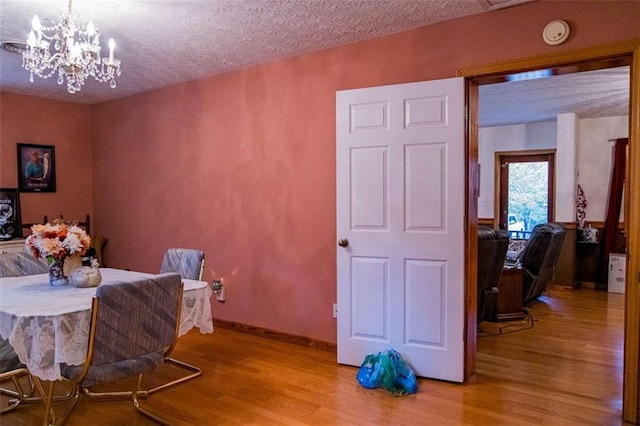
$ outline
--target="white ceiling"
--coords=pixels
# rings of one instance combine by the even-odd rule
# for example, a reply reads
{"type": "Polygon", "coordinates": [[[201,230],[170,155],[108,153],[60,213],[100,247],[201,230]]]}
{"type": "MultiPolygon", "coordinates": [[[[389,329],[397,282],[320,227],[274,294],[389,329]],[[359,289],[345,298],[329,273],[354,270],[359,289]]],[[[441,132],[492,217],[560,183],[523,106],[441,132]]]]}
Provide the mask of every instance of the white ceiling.
{"type": "MultiPolygon", "coordinates": [[[[482,13],[495,13],[491,9],[533,0],[183,0],[73,0],[73,9],[83,23],[91,19],[100,31],[103,49],[107,51],[106,42],[112,36],[116,41],[116,58],[122,59],[122,74],[115,89],[111,89],[108,84],[88,81],[78,94],[67,94],[65,85],[59,86],[54,78],[29,82],[29,73],[21,67],[21,55],[0,49],[0,90],[8,92],[88,104],[119,98],[154,89],[319,50],[398,32],[464,16],[482,13]]],[[[586,76],[569,75],[551,78],[560,80],[550,87],[538,80],[524,83],[505,83],[481,87],[480,122],[485,125],[547,120],[562,112],[576,112],[579,116],[627,114],[629,81],[627,68],[621,71],[592,72],[586,76]],[[551,108],[547,96],[554,96],[551,108]]],[[[41,20],[49,19],[58,22],[61,12],[69,6],[67,0],[0,0],[0,42],[27,40],[32,16],[37,13],[41,20]]]]}
{"type": "Polygon", "coordinates": [[[509,82],[480,86],[479,121],[480,126],[493,126],[520,123],[527,123],[554,120],[559,114],[574,112],[580,118],[590,118],[629,115],[630,70],[628,66],[614,68],[561,75],[524,81],[509,82]]]}

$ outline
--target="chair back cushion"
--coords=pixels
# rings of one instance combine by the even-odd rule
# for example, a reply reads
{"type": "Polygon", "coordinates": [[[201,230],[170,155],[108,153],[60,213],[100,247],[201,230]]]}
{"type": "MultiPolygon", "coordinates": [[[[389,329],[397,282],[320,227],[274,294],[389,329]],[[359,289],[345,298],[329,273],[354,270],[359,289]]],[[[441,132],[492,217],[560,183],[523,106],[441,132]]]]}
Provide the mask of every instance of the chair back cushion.
{"type": "Polygon", "coordinates": [[[160,273],[174,272],[180,274],[184,279],[199,280],[201,279],[201,272],[204,259],[204,252],[195,249],[175,248],[169,248],[166,252],[164,256],[161,268],[160,273]]]}
{"type": "Polygon", "coordinates": [[[478,228],[478,273],[477,277],[478,287],[478,321],[485,319],[490,319],[486,316],[496,307],[492,306],[487,306],[487,294],[490,293],[492,288],[498,287],[504,266],[509,240],[507,231],[503,230],[495,230],[490,227],[480,225],[478,228]]]}
{"type": "Polygon", "coordinates": [[[35,258],[29,254],[22,252],[12,252],[8,253],[0,253],[0,278],[9,277],[15,277],[40,274],[48,272],[48,268],[44,260],[35,258]]]}
{"type": "Polygon", "coordinates": [[[529,239],[520,255],[519,260],[522,266],[528,270],[532,275],[538,275],[542,269],[554,266],[556,262],[564,237],[566,231],[562,225],[555,223],[544,223],[535,226],[529,239]]]}
{"type": "MultiPolygon", "coordinates": [[[[176,339],[182,293],[182,279],[179,274],[169,273],[129,282],[119,282],[100,285],[95,292],[98,302],[96,322],[91,326],[95,328],[95,340],[93,346],[93,356],[90,369],[82,382],[83,386],[90,387],[98,383],[107,383],[150,371],[162,363],[167,350],[172,347],[176,339]]],[[[78,378],[83,366],[64,366],[63,375],[72,379],[78,378]]]]}
{"type": "Polygon", "coordinates": [[[531,236],[521,253],[519,260],[526,272],[523,285],[523,301],[526,305],[533,301],[545,291],[549,283],[552,281],[556,263],[563,243],[566,232],[563,226],[557,223],[546,223],[537,225],[533,228],[531,236]]]}
{"type": "Polygon", "coordinates": [[[181,277],[173,272],[129,282],[102,285],[97,288],[96,295],[99,301],[96,329],[96,336],[92,366],[101,365],[137,357],[152,352],[163,351],[173,344],[175,336],[179,309],[178,302],[181,296],[181,277]]]}
{"type": "Polygon", "coordinates": [[[8,340],[0,339],[0,373],[4,373],[13,370],[25,367],[20,361],[17,355],[10,344],[8,340]]]}

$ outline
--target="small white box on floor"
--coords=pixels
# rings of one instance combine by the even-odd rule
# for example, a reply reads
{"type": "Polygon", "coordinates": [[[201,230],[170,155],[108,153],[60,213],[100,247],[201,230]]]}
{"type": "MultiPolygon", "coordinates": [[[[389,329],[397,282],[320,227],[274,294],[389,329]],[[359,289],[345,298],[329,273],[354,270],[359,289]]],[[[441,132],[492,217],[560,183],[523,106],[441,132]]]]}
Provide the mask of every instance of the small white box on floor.
{"type": "Polygon", "coordinates": [[[626,254],[610,254],[609,257],[608,284],[608,292],[617,293],[625,293],[625,284],[626,262],[626,254]]]}

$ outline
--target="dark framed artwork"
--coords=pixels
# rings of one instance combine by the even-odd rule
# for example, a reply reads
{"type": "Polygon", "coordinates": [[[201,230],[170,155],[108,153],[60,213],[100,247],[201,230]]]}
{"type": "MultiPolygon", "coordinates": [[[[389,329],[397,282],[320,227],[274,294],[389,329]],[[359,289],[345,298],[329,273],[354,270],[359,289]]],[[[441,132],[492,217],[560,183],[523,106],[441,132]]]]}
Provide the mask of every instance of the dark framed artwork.
{"type": "Polygon", "coordinates": [[[22,233],[21,216],[19,197],[19,193],[18,189],[12,188],[0,188],[0,240],[9,240],[15,238],[20,238],[22,233]]]}
{"type": "Polygon", "coordinates": [[[23,192],[56,192],[56,182],[55,151],[54,146],[17,143],[18,165],[18,174],[19,190],[23,192]]]}

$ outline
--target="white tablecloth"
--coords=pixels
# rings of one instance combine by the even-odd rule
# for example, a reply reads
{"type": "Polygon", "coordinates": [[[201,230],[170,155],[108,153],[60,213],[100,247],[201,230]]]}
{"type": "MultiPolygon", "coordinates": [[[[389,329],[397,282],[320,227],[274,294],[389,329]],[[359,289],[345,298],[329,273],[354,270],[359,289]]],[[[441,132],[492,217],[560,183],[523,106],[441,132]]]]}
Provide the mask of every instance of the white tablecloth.
{"type": "MultiPolygon", "coordinates": [[[[95,294],[96,288],[76,288],[71,286],[51,287],[48,282],[48,274],[40,274],[20,277],[0,278],[0,337],[9,341],[20,359],[33,374],[45,380],[55,380],[60,378],[60,364],[80,365],[85,360],[90,322],[92,298],[95,294]]],[[[198,327],[201,333],[213,333],[213,326],[210,301],[212,291],[207,282],[185,279],[179,335],[183,335],[194,327],[198,327]]],[[[129,281],[139,277],[149,277],[151,274],[107,268],[100,268],[103,283],[129,281]]]]}

